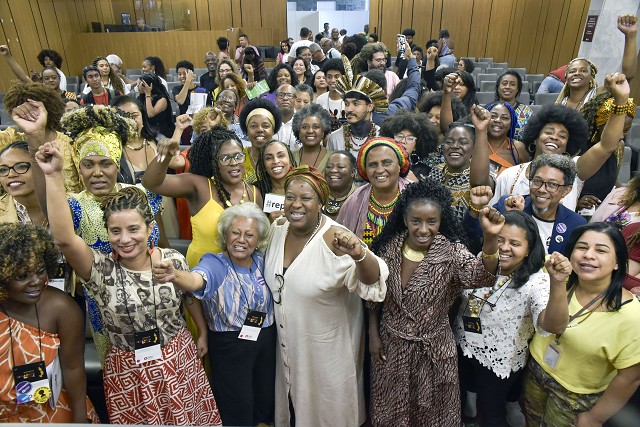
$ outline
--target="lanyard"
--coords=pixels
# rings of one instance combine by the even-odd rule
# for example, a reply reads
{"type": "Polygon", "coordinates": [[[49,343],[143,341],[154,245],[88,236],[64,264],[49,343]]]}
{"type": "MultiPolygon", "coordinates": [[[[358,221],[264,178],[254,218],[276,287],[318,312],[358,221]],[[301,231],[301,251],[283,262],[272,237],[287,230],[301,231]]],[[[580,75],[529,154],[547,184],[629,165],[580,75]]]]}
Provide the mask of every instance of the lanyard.
{"type": "MultiPolygon", "coordinates": [[[[118,261],[116,261],[116,267],[119,273],[122,290],[125,296],[124,307],[125,305],[125,310],[130,321],[135,335],[135,324],[130,312],[128,308],[128,295],[126,291],[125,280],[125,276],[122,267],[118,261]]],[[[153,294],[154,310],[154,319],[156,328],[158,328],[156,299],[155,284],[152,273],[151,284],[151,290],[153,294]]],[[[150,254],[151,270],[153,270],[153,262],[150,254]]],[[[162,334],[160,334],[161,339],[162,341],[162,334]]]]}
{"type": "Polygon", "coordinates": [[[512,279],[510,275],[505,282],[492,292],[488,295],[485,294],[483,298],[474,294],[475,290],[469,295],[465,309],[462,313],[470,313],[473,317],[474,313],[471,313],[470,307],[470,303],[472,299],[476,299],[482,301],[482,304],[475,314],[479,318],[485,304],[489,305],[491,309],[495,308],[500,299],[506,291],[512,279]],[[502,290],[497,298],[494,302],[490,302],[488,299],[500,290],[502,290]]]}
{"type": "MultiPolygon", "coordinates": [[[[577,326],[588,319],[593,312],[594,311],[589,311],[586,317],[580,321],[576,325],[570,326],[568,325],[574,320],[585,315],[585,312],[599,300],[603,298],[607,290],[605,289],[588,303],[579,310],[574,314],[569,316],[569,319],[567,324],[567,328],[577,326]]],[[[567,297],[567,303],[569,304],[574,294],[577,284],[571,288],[567,297]]],[[[562,334],[556,334],[555,342],[557,344],[562,334]]]]}
{"type": "MultiPolygon", "coordinates": [[[[12,328],[12,318],[8,314],[5,309],[3,305],[0,305],[0,308],[7,317],[9,322],[9,326],[11,345],[11,355],[13,366],[14,367],[16,366],[13,348],[14,346],[12,328]]],[[[37,303],[35,306],[34,304],[36,316],[38,328],[39,350],[41,362],[44,362],[42,351],[42,343],[41,341],[42,337],[39,318],[38,309],[37,310],[37,303]]]]}
{"type": "MultiPolygon", "coordinates": [[[[245,292],[244,287],[239,275],[236,270],[234,262],[230,258],[226,257],[228,258],[233,270],[238,282],[241,291],[245,298],[247,304],[247,308],[248,312],[252,311],[248,297],[245,292]]],[[[256,272],[260,272],[262,278],[264,281],[264,274],[259,268],[257,263],[251,254],[253,263],[256,264],[256,272]]],[[[266,286],[266,282],[264,283],[268,293],[271,293],[270,287],[266,286]]],[[[267,300],[268,295],[266,295],[264,300],[267,300]]],[[[250,267],[250,273],[252,272],[250,267]]]]}

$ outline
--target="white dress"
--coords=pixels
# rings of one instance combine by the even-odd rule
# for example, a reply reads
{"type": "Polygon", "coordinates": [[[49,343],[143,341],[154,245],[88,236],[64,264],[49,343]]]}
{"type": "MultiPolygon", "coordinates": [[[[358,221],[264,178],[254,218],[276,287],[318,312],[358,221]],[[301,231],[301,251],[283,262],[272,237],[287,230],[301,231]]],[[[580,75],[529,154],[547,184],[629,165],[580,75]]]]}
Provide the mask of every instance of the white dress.
{"type": "MultiPolygon", "coordinates": [[[[289,223],[279,225],[277,221],[272,224],[270,241],[265,258],[265,278],[277,302],[281,296],[281,304],[275,304],[275,317],[278,333],[276,364],[275,426],[289,426],[289,396],[293,402],[297,426],[358,427],[365,421],[365,415],[362,371],[364,351],[363,320],[363,305],[361,299],[378,302],[383,301],[386,293],[387,265],[376,256],[380,269],[380,281],[369,286],[357,280],[355,263],[349,255],[336,256],[323,240],[323,234],[332,226],[341,226],[325,216],[325,223],[283,274],[284,245],[289,223]],[[284,286],[278,291],[282,282],[275,275],[284,275],[284,286]]],[[[367,256],[375,256],[369,252],[367,256]]]]}

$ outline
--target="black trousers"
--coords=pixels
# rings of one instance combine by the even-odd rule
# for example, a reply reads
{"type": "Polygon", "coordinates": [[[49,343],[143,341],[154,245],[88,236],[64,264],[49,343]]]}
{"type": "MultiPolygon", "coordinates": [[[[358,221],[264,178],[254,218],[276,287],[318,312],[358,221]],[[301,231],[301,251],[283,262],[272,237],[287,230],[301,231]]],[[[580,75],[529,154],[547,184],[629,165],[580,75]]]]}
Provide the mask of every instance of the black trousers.
{"type": "Polygon", "coordinates": [[[275,370],[275,361],[276,331],[275,324],[262,329],[257,341],[242,340],[238,338],[239,332],[208,332],[208,346],[212,373],[211,384],[212,389],[224,425],[237,426],[252,426],[261,423],[272,424],[274,420],[275,370]]]}
{"type": "Polygon", "coordinates": [[[509,391],[515,386],[514,390],[517,389],[525,370],[525,367],[516,372],[512,372],[508,378],[504,379],[497,376],[494,372],[480,364],[475,358],[469,358],[461,354],[458,349],[460,370],[463,385],[462,389],[476,392],[478,396],[478,411],[481,412],[481,418],[480,425],[483,427],[497,427],[508,426],[506,419],[506,411],[505,406],[507,401],[517,401],[517,399],[508,399],[514,393],[509,391]]]}

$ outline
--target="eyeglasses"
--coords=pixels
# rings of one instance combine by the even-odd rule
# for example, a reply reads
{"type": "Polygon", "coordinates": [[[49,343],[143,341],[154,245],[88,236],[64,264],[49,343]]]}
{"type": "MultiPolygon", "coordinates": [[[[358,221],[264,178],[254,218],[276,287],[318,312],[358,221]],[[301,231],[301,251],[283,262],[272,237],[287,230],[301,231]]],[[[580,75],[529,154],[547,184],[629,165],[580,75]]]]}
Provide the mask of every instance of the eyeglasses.
{"type": "Polygon", "coordinates": [[[226,155],[218,157],[218,162],[219,160],[220,165],[225,166],[230,165],[232,160],[236,163],[240,163],[244,162],[246,156],[244,152],[239,152],[232,155],[226,155]]]}
{"type": "Polygon", "coordinates": [[[234,98],[222,96],[217,97],[217,101],[218,103],[223,102],[227,102],[235,104],[236,103],[236,99],[234,98]]]}
{"type": "Polygon", "coordinates": [[[31,165],[31,163],[27,162],[21,162],[17,163],[12,166],[0,166],[0,176],[3,177],[8,176],[10,172],[10,170],[12,170],[18,174],[24,174],[30,169],[31,165]]]}
{"type": "Polygon", "coordinates": [[[413,136],[405,136],[404,134],[398,133],[394,135],[394,140],[397,142],[402,142],[403,140],[407,142],[408,143],[414,143],[417,141],[417,137],[413,136]]]}
{"type": "Polygon", "coordinates": [[[280,92],[276,94],[276,97],[279,99],[289,98],[291,99],[295,98],[295,94],[291,93],[284,93],[280,92]]]}
{"type": "Polygon", "coordinates": [[[534,189],[538,189],[542,187],[543,184],[549,193],[554,193],[558,191],[560,187],[566,187],[569,185],[565,185],[552,182],[546,182],[541,180],[537,178],[534,178],[530,180],[530,188],[534,189]]]}
{"type": "Polygon", "coordinates": [[[279,285],[277,291],[276,289],[276,293],[272,294],[273,300],[275,304],[281,304],[282,298],[282,290],[284,286],[284,276],[280,274],[275,274],[275,277],[279,285]],[[276,297],[277,294],[277,299],[276,297]]]}

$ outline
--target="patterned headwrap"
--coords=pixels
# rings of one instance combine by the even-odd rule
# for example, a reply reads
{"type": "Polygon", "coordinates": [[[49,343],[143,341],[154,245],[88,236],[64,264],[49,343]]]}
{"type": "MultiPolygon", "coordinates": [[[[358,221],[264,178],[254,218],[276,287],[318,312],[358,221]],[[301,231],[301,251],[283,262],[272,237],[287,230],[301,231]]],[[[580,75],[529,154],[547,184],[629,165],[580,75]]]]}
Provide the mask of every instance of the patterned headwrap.
{"type": "Polygon", "coordinates": [[[408,174],[410,166],[409,156],[403,147],[393,140],[393,139],[381,137],[375,137],[370,139],[360,148],[357,159],[357,169],[359,174],[365,181],[369,181],[366,172],[366,158],[371,149],[381,146],[385,146],[391,148],[397,156],[400,167],[400,176],[404,177],[408,174]]]}
{"type": "Polygon", "coordinates": [[[597,66],[589,60],[583,57],[579,57],[573,59],[569,62],[565,71],[565,83],[555,102],[559,104],[565,98],[569,96],[570,89],[569,88],[569,83],[566,79],[568,75],[570,68],[571,64],[577,61],[585,61],[589,65],[591,78],[590,79],[589,88],[590,90],[598,86],[595,78],[598,70],[597,66]]]}
{"type": "Polygon", "coordinates": [[[301,180],[307,182],[314,190],[318,195],[321,203],[324,205],[330,193],[329,187],[324,177],[320,171],[314,167],[310,167],[307,165],[301,165],[301,166],[291,169],[285,177],[285,188],[289,187],[289,183],[294,180],[301,180]]]}
{"type": "Polygon", "coordinates": [[[95,155],[108,157],[119,167],[122,150],[122,145],[121,140],[118,134],[101,126],[97,126],[80,134],[75,140],[73,146],[77,153],[77,158],[81,160],[89,156],[95,155]]]}
{"type": "MultiPolygon", "coordinates": [[[[601,127],[607,123],[612,113],[614,102],[614,98],[609,98],[605,100],[596,113],[596,126],[601,127]]],[[[636,109],[636,105],[633,100],[633,98],[629,98],[626,104],[626,115],[633,119],[635,117],[636,109]]]]}

